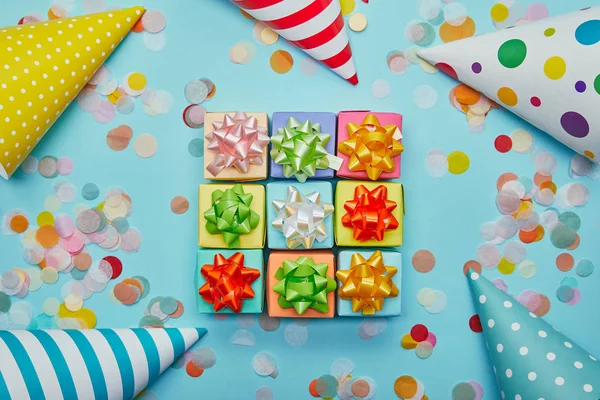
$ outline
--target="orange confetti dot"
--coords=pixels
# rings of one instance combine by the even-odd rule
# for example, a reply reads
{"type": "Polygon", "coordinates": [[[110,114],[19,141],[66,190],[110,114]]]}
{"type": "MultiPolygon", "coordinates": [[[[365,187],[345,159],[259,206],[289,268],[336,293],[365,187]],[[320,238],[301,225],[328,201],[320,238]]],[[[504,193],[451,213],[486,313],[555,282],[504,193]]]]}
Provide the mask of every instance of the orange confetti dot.
{"type": "Polygon", "coordinates": [[[418,251],[413,255],[412,262],[414,268],[417,272],[424,273],[428,273],[434,268],[435,264],[435,257],[431,251],[423,249],[418,251]]]}
{"type": "Polygon", "coordinates": [[[482,266],[481,265],[478,261],[474,260],[469,260],[464,264],[463,268],[463,272],[466,277],[470,268],[471,269],[480,274],[481,274],[482,270],[482,266]]]}
{"type": "Polygon", "coordinates": [[[204,370],[205,369],[199,368],[191,361],[189,361],[186,366],[186,371],[189,376],[195,378],[199,377],[203,374],[204,370]]]}
{"type": "Polygon", "coordinates": [[[320,396],[318,392],[316,390],[317,379],[314,379],[310,382],[309,387],[309,392],[313,397],[320,398],[320,396]]]}
{"type": "Polygon", "coordinates": [[[405,334],[401,339],[401,346],[405,349],[409,350],[417,348],[418,342],[414,340],[410,334],[405,334]]]}
{"type": "Polygon", "coordinates": [[[272,55],[270,59],[270,64],[273,70],[277,73],[282,74],[286,73],[290,71],[293,65],[293,59],[290,53],[286,51],[282,50],[276,50],[272,55]]]}
{"type": "Polygon", "coordinates": [[[524,243],[529,244],[535,242],[537,238],[538,234],[536,230],[530,231],[528,232],[521,230],[519,232],[519,239],[524,243]]]}
{"type": "Polygon", "coordinates": [[[568,250],[574,250],[578,248],[580,244],[580,237],[577,233],[575,239],[572,244],[567,247],[568,250]]]}
{"type": "Polygon", "coordinates": [[[132,29],[134,32],[139,33],[144,31],[143,23],[141,17],[136,23],[132,29]]]}
{"type": "Polygon", "coordinates": [[[43,225],[37,230],[36,235],[36,239],[41,246],[45,248],[50,248],[56,245],[59,240],[59,236],[52,225],[43,225]]]}
{"type": "Polygon", "coordinates": [[[44,258],[38,265],[42,270],[46,268],[46,259],[44,258]]]}
{"type": "Polygon", "coordinates": [[[455,96],[458,101],[463,104],[470,105],[477,103],[481,97],[481,93],[464,84],[459,84],[455,89],[455,96]]]}
{"type": "Polygon", "coordinates": [[[551,304],[547,296],[543,295],[544,294],[539,294],[540,299],[541,303],[538,307],[534,312],[537,316],[542,317],[546,315],[549,311],[551,307],[551,304]]]}
{"type": "Polygon", "coordinates": [[[458,26],[454,26],[449,24],[445,22],[441,25],[439,31],[439,35],[442,40],[447,43],[453,41],[473,36],[475,32],[475,23],[473,19],[468,16],[465,21],[462,25],[458,26]]]}
{"type": "Polygon", "coordinates": [[[394,382],[394,390],[397,396],[401,398],[408,399],[414,397],[417,392],[418,388],[417,381],[413,377],[409,376],[401,376],[394,382]]]}
{"type": "Polygon", "coordinates": [[[556,185],[554,182],[550,181],[545,181],[539,186],[540,188],[540,190],[546,189],[550,189],[555,195],[557,191],[557,189],[556,185]]]}
{"type": "Polygon", "coordinates": [[[545,234],[545,230],[543,226],[542,225],[538,225],[535,231],[536,231],[537,235],[535,242],[539,242],[540,241],[544,238],[545,234]]]}
{"type": "Polygon", "coordinates": [[[510,172],[506,172],[501,175],[500,176],[497,180],[496,187],[497,185],[497,190],[500,191],[506,182],[518,180],[518,176],[515,174],[510,172]]]}
{"type": "Polygon", "coordinates": [[[503,103],[508,106],[516,106],[518,103],[518,97],[514,90],[508,87],[503,87],[499,89],[497,93],[499,100],[503,103]]]}
{"type": "Polygon", "coordinates": [[[534,179],[533,179],[536,186],[540,187],[543,183],[548,181],[552,181],[552,176],[547,176],[537,173],[534,175],[534,179]]]}
{"type": "Polygon", "coordinates": [[[23,215],[18,214],[20,215],[16,215],[11,219],[10,223],[10,227],[14,232],[18,233],[22,233],[26,231],[29,225],[29,222],[27,218],[23,215]]]}
{"type": "Polygon", "coordinates": [[[556,265],[560,271],[566,272],[569,271],[573,268],[574,264],[574,259],[572,255],[568,253],[563,253],[556,257],[556,265]]]}
{"type": "Polygon", "coordinates": [[[584,155],[591,159],[594,159],[595,158],[595,154],[591,151],[589,150],[585,150],[584,153],[584,155]]]}

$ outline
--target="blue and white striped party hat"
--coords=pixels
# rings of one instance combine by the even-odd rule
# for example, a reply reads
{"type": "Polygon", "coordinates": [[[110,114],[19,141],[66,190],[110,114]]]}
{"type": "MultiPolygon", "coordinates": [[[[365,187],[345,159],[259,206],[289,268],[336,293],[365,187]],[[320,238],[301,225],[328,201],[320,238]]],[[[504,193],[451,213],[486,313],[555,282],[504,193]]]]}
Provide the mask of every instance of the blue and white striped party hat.
{"type": "Polygon", "coordinates": [[[206,333],[206,329],[178,329],[174,328],[156,329],[128,329],[0,331],[0,399],[24,400],[85,399],[108,400],[132,399],[182,355],[206,333]]]}
{"type": "Polygon", "coordinates": [[[518,400],[598,400],[600,396],[600,362],[586,351],[522,305],[508,294],[499,289],[491,282],[470,269],[468,277],[476,308],[480,318],[488,350],[503,399],[518,400]]]}

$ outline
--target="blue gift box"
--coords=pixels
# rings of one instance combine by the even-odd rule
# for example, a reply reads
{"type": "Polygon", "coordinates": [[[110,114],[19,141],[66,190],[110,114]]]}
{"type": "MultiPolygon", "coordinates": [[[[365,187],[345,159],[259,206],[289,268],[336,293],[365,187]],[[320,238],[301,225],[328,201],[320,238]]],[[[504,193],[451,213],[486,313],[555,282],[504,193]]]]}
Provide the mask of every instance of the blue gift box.
{"type": "Polygon", "coordinates": [[[244,255],[244,266],[250,268],[256,269],[260,271],[260,276],[250,285],[256,295],[251,299],[243,300],[241,313],[262,313],[264,304],[264,292],[265,284],[263,254],[262,250],[258,250],[240,249],[236,250],[218,249],[199,249],[197,252],[197,262],[195,274],[195,283],[197,304],[199,313],[207,314],[224,313],[233,314],[234,312],[226,307],[215,313],[213,304],[208,303],[198,294],[198,290],[207,282],[201,273],[202,266],[206,264],[213,264],[215,255],[219,253],[226,258],[228,258],[239,252],[244,255]]]}
{"type": "MultiPolygon", "coordinates": [[[[272,116],[272,126],[271,135],[277,134],[279,128],[283,128],[288,124],[288,120],[292,117],[303,123],[308,120],[312,123],[319,123],[321,126],[321,132],[330,134],[330,141],[324,146],[328,153],[335,155],[337,124],[337,118],[336,114],[327,112],[275,112],[272,116]]],[[[274,178],[279,178],[286,179],[283,173],[283,169],[282,165],[276,164],[271,156],[270,158],[270,176],[274,178]]],[[[326,179],[333,178],[334,174],[334,170],[330,168],[326,169],[317,169],[316,175],[307,179],[326,179]]],[[[269,148],[272,149],[272,143],[269,148]]],[[[294,179],[293,176],[288,179],[294,179]]]]}
{"type": "MultiPolygon", "coordinates": [[[[401,315],[402,277],[402,257],[400,252],[389,250],[381,250],[383,257],[384,265],[397,268],[397,273],[390,279],[397,287],[400,293],[395,297],[384,298],[382,310],[372,315],[366,315],[361,312],[354,312],[352,309],[352,301],[340,299],[339,291],[342,286],[342,282],[338,279],[338,292],[336,298],[338,316],[349,317],[388,317],[401,315]]],[[[372,256],[376,249],[346,249],[339,251],[338,257],[337,271],[350,269],[353,254],[358,253],[367,260],[372,256]]]]}
{"type": "MultiPolygon", "coordinates": [[[[274,182],[266,184],[267,198],[267,238],[268,248],[273,249],[290,249],[287,245],[287,241],[282,232],[273,227],[273,221],[277,218],[278,214],[273,204],[273,200],[282,201],[286,201],[289,187],[295,187],[304,197],[314,192],[319,192],[321,202],[333,204],[333,190],[330,182],[310,181],[300,184],[299,182],[290,180],[285,182],[274,182]]],[[[329,249],[333,247],[334,241],[333,219],[335,215],[331,214],[325,218],[324,222],[326,229],[327,237],[321,242],[315,240],[312,247],[307,250],[316,249],[329,249]]],[[[305,250],[305,246],[299,246],[295,250],[305,250]]]]}

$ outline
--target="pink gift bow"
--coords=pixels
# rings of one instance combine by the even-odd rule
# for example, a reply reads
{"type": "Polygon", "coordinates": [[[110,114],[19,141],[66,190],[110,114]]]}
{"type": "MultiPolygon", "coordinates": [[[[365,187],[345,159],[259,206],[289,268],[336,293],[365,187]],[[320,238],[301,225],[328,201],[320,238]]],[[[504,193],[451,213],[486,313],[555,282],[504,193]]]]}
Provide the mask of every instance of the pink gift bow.
{"type": "Polygon", "coordinates": [[[263,158],[263,149],[271,141],[267,134],[267,128],[259,126],[256,117],[249,117],[243,112],[236,112],[233,117],[226,114],[222,122],[213,122],[214,131],[205,137],[209,142],[208,149],[218,152],[213,162],[207,166],[207,170],[215,177],[224,169],[233,166],[241,172],[246,173],[251,165],[262,165],[264,161],[263,158]]]}

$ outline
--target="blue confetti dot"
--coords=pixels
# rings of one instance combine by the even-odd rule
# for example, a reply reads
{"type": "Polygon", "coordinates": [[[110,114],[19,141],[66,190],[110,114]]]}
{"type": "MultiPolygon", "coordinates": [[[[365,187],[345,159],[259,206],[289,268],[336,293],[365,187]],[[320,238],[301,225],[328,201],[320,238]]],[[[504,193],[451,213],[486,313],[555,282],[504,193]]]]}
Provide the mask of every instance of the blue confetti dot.
{"type": "Polygon", "coordinates": [[[581,277],[589,277],[593,272],[595,268],[595,267],[592,261],[588,259],[583,259],[578,262],[578,263],[576,267],[576,274],[581,277]]]}
{"type": "Polygon", "coordinates": [[[563,285],[561,285],[557,290],[556,295],[559,300],[564,303],[566,303],[570,301],[574,298],[575,293],[573,288],[569,286],[563,285]]]}
{"type": "Polygon", "coordinates": [[[194,157],[198,158],[203,156],[204,154],[204,142],[203,140],[199,138],[195,138],[190,141],[188,145],[188,150],[190,154],[194,157]]]}
{"type": "Polygon", "coordinates": [[[600,42],[600,20],[590,20],[580,24],[575,33],[576,40],[581,44],[586,46],[593,45],[600,42]]]}
{"type": "Polygon", "coordinates": [[[99,189],[97,185],[93,183],[88,183],[82,187],[82,196],[84,199],[89,201],[94,200],[99,196],[99,189]]]}

